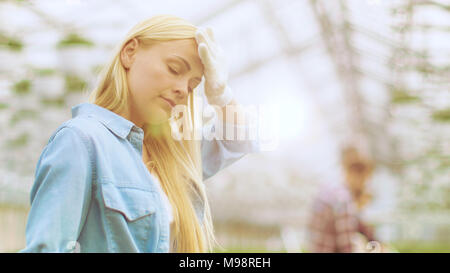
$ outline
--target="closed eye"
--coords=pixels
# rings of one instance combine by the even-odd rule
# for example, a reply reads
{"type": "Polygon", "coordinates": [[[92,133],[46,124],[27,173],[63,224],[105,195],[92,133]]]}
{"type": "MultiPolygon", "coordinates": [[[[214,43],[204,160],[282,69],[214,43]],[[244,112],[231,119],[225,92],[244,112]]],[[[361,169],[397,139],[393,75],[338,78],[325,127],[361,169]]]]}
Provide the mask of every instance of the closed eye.
{"type": "Polygon", "coordinates": [[[180,74],[169,66],[168,67],[169,71],[172,71],[170,72],[176,75],[180,74]]]}

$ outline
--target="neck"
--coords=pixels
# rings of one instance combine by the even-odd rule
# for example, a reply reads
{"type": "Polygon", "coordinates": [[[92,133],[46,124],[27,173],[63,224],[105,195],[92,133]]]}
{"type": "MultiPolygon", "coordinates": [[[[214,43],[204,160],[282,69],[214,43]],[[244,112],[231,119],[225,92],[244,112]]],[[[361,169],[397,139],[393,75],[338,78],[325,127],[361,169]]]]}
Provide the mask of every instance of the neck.
{"type": "Polygon", "coordinates": [[[143,129],[144,125],[144,122],[140,119],[138,117],[134,111],[132,110],[135,109],[131,104],[131,100],[128,100],[128,104],[125,108],[120,115],[128,120],[132,122],[137,126],[143,129]]]}

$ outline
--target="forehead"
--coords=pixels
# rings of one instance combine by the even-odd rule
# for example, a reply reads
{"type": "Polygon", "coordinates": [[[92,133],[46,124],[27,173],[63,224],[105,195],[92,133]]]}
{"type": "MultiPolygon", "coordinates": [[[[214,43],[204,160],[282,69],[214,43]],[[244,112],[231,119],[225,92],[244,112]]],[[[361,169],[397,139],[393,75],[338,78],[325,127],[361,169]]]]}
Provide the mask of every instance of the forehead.
{"type": "Polygon", "coordinates": [[[198,45],[195,39],[181,39],[177,40],[167,41],[161,42],[157,48],[161,53],[165,57],[173,57],[174,54],[179,56],[183,58],[188,61],[193,70],[203,71],[203,65],[200,58],[198,54],[198,45]]]}

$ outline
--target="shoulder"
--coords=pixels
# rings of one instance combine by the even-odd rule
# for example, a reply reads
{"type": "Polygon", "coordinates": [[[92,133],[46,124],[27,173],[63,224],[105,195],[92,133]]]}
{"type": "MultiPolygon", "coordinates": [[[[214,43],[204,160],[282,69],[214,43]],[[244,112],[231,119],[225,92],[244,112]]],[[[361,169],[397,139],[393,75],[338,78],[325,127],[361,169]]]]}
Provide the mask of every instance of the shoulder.
{"type": "Polygon", "coordinates": [[[96,119],[91,116],[83,115],[68,120],[64,122],[54,131],[49,140],[50,143],[58,134],[62,134],[62,132],[67,132],[63,134],[68,134],[72,135],[81,139],[88,145],[92,145],[96,143],[95,139],[110,136],[111,134],[107,128],[100,122],[96,119]]]}

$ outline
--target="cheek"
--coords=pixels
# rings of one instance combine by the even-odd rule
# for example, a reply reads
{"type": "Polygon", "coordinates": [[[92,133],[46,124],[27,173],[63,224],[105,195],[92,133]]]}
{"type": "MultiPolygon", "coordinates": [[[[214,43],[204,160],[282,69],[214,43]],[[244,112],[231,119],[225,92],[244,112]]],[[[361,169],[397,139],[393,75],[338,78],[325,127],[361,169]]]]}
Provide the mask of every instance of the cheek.
{"type": "Polygon", "coordinates": [[[170,86],[170,75],[164,70],[166,66],[160,66],[150,65],[152,62],[137,62],[129,69],[127,77],[131,95],[135,111],[140,117],[147,122],[157,124],[165,121],[168,117],[165,109],[160,106],[164,103],[159,97],[162,94],[167,91],[170,86]]]}
{"type": "Polygon", "coordinates": [[[168,86],[168,77],[167,72],[165,72],[163,66],[156,66],[151,64],[151,62],[140,61],[140,62],[137,61],[130,69],[128,73],[128,81],[129,87],[131,92],[138,102],[147,102],[152,99],[160,95],[163,91],[167,90],[168,86]]]}

